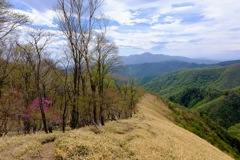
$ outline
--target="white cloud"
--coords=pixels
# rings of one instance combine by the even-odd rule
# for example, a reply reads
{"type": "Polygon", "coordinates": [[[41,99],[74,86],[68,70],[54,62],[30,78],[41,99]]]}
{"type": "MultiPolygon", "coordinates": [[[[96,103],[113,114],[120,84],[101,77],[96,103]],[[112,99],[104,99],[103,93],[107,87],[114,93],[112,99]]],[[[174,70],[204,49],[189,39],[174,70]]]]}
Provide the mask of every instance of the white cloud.
{"type": "MultiPolygon", "coordinates": [[[[108,10],[106,13],[112,15],[112,19],[119,22],[123,26],[131,25],[136,26],[136,28],[128,29],[128,32],[122,31],[120,27],[109,33],[120,47],[120,53],[121,51],[121,47],[126,47],[139,48],[143,51],[152,51],[160,53],[166,52],[166,53],[178,55],[186,55],[193,57],[203,56],[210,57],[224,51],[240,50],[240,45],[238,35],[240,35],[240,30],[236,30],[240,27],[240,21],[239,17],[240,13],[240,3],[236,0],[224,0],[216,2],[209,0],[192,0],[188,1],[182,0],[172,0],[166,1],[160,0],[151,2],[147,1],[143,1],[146,3],[135,3],[134,6],[132,1],[124,1],[108,0],[108,10]],[[200,15],[203,19],[190,19],[188,23],[185,23],[181,16],[192,14],[200,15]],[[146,9],[152,9],[152,12],[141,17],[141,21],[137,21],[136,12],[139,14],[146,9]],[[162,43],[167,43],[158,51],[152,49],[162,42],[162,43]],[[138,27],[138,22],[143,22],[150,25],[144,28],[138,27]],[[176,4],[183,4],[187,2],[193,5],[183,5],[179,7],[172,7],[176,4]],[[159,21],[160,17],[164,20],[159,21]],[[110,9],[114,7],[114,11],[110,9]]],[[[125,54],[126,49],[123,50],[122,54],[125,54]]]]}
{"type": "Polygon", "coordinates": [[[177,18],[170,16],[168,16],[164,18],[164,22],[169,23],[179,24],[182,20],[182,19],[177,18]]]}
{"type": "MultiPolygon", "coordinates": [[[[240,13],[240,5],[239,0],[223,0],[219,1],[207,0],[140,0],[136,1],[122,0],[107,0],[102,10],[110,19],[119,23],[119,26],[116,22],[115,26],[111,26],[108,34],[119,46],[120,50],[120,54],[128,54],[128,53],[149,51],[155,53],[162,53],[195,57],[203,56],[210,57],[219,53],[230,51],[240,50],[240,21],[239,17],[240,13]],[[199,17],[190,17],[186,23],[184,18],[192,15],[198,15],[199,17]],[[161,44],[160,48],[157,46],[161,44]]],[[[57,27],[57,25],[52,22],[56,16],[54,11],[46,9],[42,11],[36,10],[36,7],[28,11],[18,11],[26,14],[35,21],[32,22],[36,25],[45,25],[51,27],[57,27]]],[[[29,7],[36,6],[33,1],[31,3],[27,0],[23,0],[29,7]]],[[[44,0],[45,6],[46,8],[47,1],[44,0]]]]}
{"type": "Polygon", "coordinates": [[[27,11],[25,11],[17,9],[13,9],[14,12],[26,15],[27,16],[28,16],[33,25],[41,26],[56,27],[57,27],[57,24],[54,24],[53,20],[54,20],[55,17],[56,19],[56,13],[52,10],[47,10],[44,12],[40,12],[33,8],[31,10],[27,11]]]}

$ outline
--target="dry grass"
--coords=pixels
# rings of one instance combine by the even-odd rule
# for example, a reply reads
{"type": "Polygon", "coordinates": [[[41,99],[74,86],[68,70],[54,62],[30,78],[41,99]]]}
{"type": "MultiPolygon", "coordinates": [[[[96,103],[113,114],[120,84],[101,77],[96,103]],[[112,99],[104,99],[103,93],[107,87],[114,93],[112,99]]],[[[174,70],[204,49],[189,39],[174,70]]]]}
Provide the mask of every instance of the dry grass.
{"type": "Polygon", "coordinates": [[[41,147],[43,142],[55,138],[54,144],[55,146],[55,159],[105,159],[129,159],[133,160],[135,159],[152,160],[167,159],[202,160],[218,160],[233,159],[197,136],[177,126],[168,119],[171,117],[171,112],[163,102],[150,94],[146,94],[138,105],[140,111],[132,119],[110,122],[109,122],[99,130],[93,127],[88,127],[77,130],[70,131],[64,134],[58,133],[46,135],[42,134],[22,136],[18,136],[9,138],[4,138],[0,139],[0,157],[8,157],[18,159],[29,159],[32,157],[37,156],[41,157],[41,147]],[[27,147],[22,143],[25,143],[27,147]],[[22,147],[27,149],[21,149],[22,147]]]}
{"type": "Polygon", "coordinates": [[[43,144],[49,141],[51,141],[57,137],[61,135],[61,133],[47,134],[41,133],[37,133],[39,134],[25,135],[24,135],[9,137],[8,136],[0,138],[0,160],[4,160],[19,159],[31,159],[31,157],[39,157],[41,152],[41,148],[43,144]]]}

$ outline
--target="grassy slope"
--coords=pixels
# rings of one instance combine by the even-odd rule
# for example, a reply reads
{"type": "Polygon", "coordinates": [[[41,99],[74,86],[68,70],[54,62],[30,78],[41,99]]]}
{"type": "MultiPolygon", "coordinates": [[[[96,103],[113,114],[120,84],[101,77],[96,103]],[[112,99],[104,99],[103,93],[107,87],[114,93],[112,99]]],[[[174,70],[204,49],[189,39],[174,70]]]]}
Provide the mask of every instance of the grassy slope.
{"type": "Polygon", "coordinates": [[[187,131],[182,128],[175,125],[171,120],[173,112],[169,109],[165,103],[154,96],[149,94],[146,94],[138,105],[139,111],[137,115],[131,119],[111,122],[108,122],[105,126],[98,130],[93,127],[87,127],[77,130],[70,131],[64,134],[57,132],[48,135],[42,134],[17,136],[13,137],[5,137],[0,139],[0,159],[36,159],[40,157],[44,159],[52,159],[56,158],[67,159],[67,158],[74,159],[190,159],[188,160],[197,159],[233,159],[204,140],[190,132],[187,131]],[[53,151],[56,153],[50,157],[44,157],[46,152],[46,142],[53,143],[52,148],[48,148],[49,152],[53,151]]]}

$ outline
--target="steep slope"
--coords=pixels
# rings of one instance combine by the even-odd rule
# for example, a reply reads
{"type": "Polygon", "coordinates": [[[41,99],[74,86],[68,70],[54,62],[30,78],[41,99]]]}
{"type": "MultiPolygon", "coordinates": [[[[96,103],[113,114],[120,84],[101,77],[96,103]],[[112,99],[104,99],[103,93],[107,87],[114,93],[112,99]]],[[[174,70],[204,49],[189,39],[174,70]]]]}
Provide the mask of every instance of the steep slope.
{"type": "Polygon", "coordinates": [[[164,145],[169,145],[165,148],[172,148],[171,152],[169,153],[169,157],[166,159],[227,159],[231,158],[226,155],[210,144],[192,133],[185,130],[175,125],[169,118],[171,119],[172,112],[165,103],[153,95],[147,94],[142,100],[139,104],[139,109],[145,117],[144,121],[147,123],[160,133],[157,137],[155,141],[160,141],[164,145]]]}

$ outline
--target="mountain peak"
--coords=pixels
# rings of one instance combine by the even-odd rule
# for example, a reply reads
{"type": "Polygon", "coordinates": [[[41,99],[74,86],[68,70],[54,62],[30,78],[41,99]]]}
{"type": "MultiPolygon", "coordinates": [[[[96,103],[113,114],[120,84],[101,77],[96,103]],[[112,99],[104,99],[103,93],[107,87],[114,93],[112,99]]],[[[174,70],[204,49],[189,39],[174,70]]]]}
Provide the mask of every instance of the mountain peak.
{"type": "Polygon", "coordinates": [[[149,52],[145,52],[139,55],[155,55],[149,52]]]}

